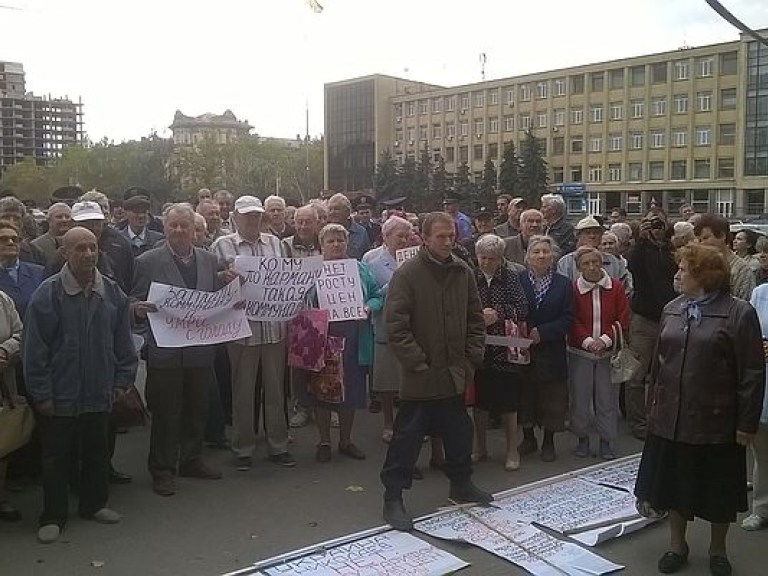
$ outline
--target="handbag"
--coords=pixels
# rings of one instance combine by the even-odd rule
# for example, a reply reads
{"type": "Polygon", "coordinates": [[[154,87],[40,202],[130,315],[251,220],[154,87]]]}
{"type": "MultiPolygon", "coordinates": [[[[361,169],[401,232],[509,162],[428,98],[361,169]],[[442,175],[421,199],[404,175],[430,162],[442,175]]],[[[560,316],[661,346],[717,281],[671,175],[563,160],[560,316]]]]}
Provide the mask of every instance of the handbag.
{"type": "Polygon", "coordinates": [[[0,407],[0,460],[28,443],[35,426],[35,421],[32,408],[28,405],[25,398],[12,395],[4,377],[0,376],[0,391],[2,403],[0,407]]]}
{"type": "Polygon", "coordinates": [[[145,426],[147,419],[147,411],[143,401],[136,387],[132,384],[126,391],[114,401],[110,418],[112,423],[119,428],[127,428],[141,426],[145,426]]]}
{"type": "Polygon", "coordinates": [[[345,338],[341,337],[328,336],[325,348],[325,361],[324,366],[320,372],[310,372],[308,391],[319,401],[338,405],[344,401],[344,381],[343,354],[345,346],[345,338]]]}
{"type": "Polygon", "coordinates": [[[293,319],[288,322],[287,329],[287,362],[289,367],[315,372],[321,371],[325,365],[325,353],[329,322],[329,314],[328,310],[312,309],[301,310],[293,319]]]}
{"type": "Polygon", "coordinates": [[[610,358],[611,370],[611,382],[615,384],[620,384],[629,381],[640,367],[641,363],[634,355],[630,349],[626,347],[623,334],[623,330],[619,322],[614,322],[612,325],[614,345],[614,350],[610,358]]]}

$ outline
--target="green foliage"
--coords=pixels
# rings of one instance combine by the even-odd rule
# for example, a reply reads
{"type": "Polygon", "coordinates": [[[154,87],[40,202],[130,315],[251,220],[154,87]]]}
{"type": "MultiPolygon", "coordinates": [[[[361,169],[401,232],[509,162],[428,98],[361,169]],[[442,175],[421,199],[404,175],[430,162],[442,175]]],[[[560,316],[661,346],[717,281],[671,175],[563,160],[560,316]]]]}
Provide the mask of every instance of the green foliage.
{"type": "Polygon", "coordinates": [[[506,142],[504,149],[500,168],[498,181],[500,191],[514,196],[518,196],[520,191],[520,173],[521,169],[520,160],[517,155],[513,141],[506,142]]]}
{"type": "Polygon", "coordinates": [[[471,182],[470,177],[471,173],[467,162],[462,162],[457,169],[453,179],[453,193],[463,206],[469,206],[474,192],[474,187],[471,182]]]}
{"type": "Polygon", "coordinates": [[[541,196],[547,193],[549,180],[547,163],[544,157],[544,148],[542,144],[529,129],[525,134],[525,139],[521,145],[520,156],[521,167],[520,174],[521,195],[528,201],[529,206],[539,206],[541,196]]]}
{"type": "Polygon", "coordinates": [[[432,176],[432,187],[434,196],[437,201],[428,208],[430,210],[435,209],[436,206],[440,204],[441,200],[449,190],[451,177],[446,170],[445,161],[441,154],[434,168],[432,176]]]}
{"type": "Polygon", "coordinates": [[[495,164],[491,158],[487,158],[485,162],[482,176],[482,180],[477,190],[477,200],[480,205],[488,208],[492,207],[497,185],[497,173],[495,164]]]}
{"type": "Polygon", "coordinates": [[[388,148],[381,153],[374,176],[374,190],[377,192],[378,198],[382,200],[396,198],[399,194],[398,168],[396,162],[388,148]]]}
{"type": "Polygon", "coordinates": [[[417,167],[416,162],[413,158],[408,156],[398,170],[398,187],[399,193],[410,200],[414,200],[414,193],[416,189],[416,173],[417,167]]]}
{"type": "Polygon", "coordinates": [[[50,189],[49,174],[45,167],[38,166],[33,158],[26,158],[25,160],[8,168],[4,173],[0,185],[0,190],[12,190],[19,198],[34,200],[38,205],[45,206],[50,196],[50,189]]]}

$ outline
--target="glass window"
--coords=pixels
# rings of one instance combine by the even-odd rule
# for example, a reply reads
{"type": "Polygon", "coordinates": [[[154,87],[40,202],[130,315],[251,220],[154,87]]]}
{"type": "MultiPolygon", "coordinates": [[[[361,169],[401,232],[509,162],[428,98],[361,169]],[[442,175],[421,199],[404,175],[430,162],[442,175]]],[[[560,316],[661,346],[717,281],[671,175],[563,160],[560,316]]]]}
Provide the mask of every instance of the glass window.
{"type": "Polygon", "coordinates": [[[671,162],[671,173],[670,180],[685,180],[687,177],[687,164],[686,160],[677,160],[671,162]]]}
{"type": "Polygon", "coordinates": [[[619,69],[614,69],[609,72],[610,84],[610,89],[620,89],[624,87],[624,69],[623,68],[619,69]]]}
{"type": "Polygon", "coordinates": [[[726,123],[724,124],[720,124],[719,129],[719,144],[724,145],[731,145],[735,144],[736,125],[733,123],[726,123]]]}
{"type": "Polygon", "coordinates": [[[499,104],[498,103],[499,99],[499,94],[498,89],[494,89],[494,90],[489,91],[489,97],[490,105],[494,106],[499,104]]]}
{"type": "Polygon", "coordinates": [[[583,152],[583,136],[572,136],[571,139],[571,144],[570,148],[572,153],[579,153],[583,152]]]}
{"type": "Polygon", "coordinates": [[[548,97],[549,93],[549,81],[541,81],[536,84],[537,99],[544,99],[548,97]]]}
{"type": "Polygon", "coordinates": [[[664,161],[653,161],[649,163],[649,180],[664,180],[664,161]]]}
{"type": "Polygon", "coordinates": [[[737,52],[728,52],[720,55],[720,75],[735,75],[737,72],[737,65],[738,61],[737,56],[737,52]]]}
{"type": "Polygon", "coordinates": [[[414,127],[409,127],[407,130],[408,139],[410,144],[412,144],[415,139],[416,141],[416,128],[414,127]]]}
{"type": "Polygon", "coordinates": [[[468,152],[468,146],[464,145],[466,146],[460,146],[459,149],[459,162],[461,163],[465,163],[469,161],[468,152]]]}
{"type": "Polygon", "coordinates": [[[556,137],[552,139],[553,153],[555,155],[560,155],[564,154],[564,137],[556,137]]]}
{"type": "Polygon", "coordinates": [[[566,78],[559,78],[554,80],[554,96],[562,96],[566,95],[566,78]]]}
{"type": "Polygon", "coordinates": [[[621,151],[623,146],[623,136],[617,133],[609,135],[609,151],[621,151]]]}
{"type": "Polygon", "coordinates": [[[451,96],[446,99],[446,111],[451,112],[455,110],[456,102],[456,98],[455,96],[451,96]]]}
{"type": "Polygon", "coordinates": [[[462,111],[466,111],[469,107],[470,101],[470,96],[465,94],[461,96],[461,107],[462,111]]]}
{"type": "Polygon", "coordinates": [[[722,89],[720,93],[720,110],[729,110],[736,109],[736,88],[731,88],[727,89],[722,89]]]}
{"type": "Polygon", "coordinates": [[[530,129],[531,127],[531,115],[529,114],[521,114],[520,119],[520,121],[521,129],[526,130],[530,129]]]}
{"type": "Polygon", "coordinates": [[[697,77],[707,77],[712,76],[713,57],[706,57],[697,59],[696,63],[697,77]]]}
{"type": "Polygon", "coordinates": [[[498,158],[498,148],[499,150],[498,144],[494,143],[490,143],[492,144],[488,144],[487,153],[488,151],[488,157],[494,160],[498,158]]]}
{"type": "Polygon", "coordinates": [[[590,74],[591,88],[591,92],[602,92],[604,89],[604,72],[600,71],[601,72],[594,72],[590,74]]]}
{"type": "Polygon", "coordinates": [[[514,89],[510,88],[506,90],[506,98],[507,104],[513,104],[514,102],[514,89]]]}
{"type": "Polygon", "coordinates": [[[631,82],[631,86],[641,86],[645,85],[645,66],[635,66],[630,69],[631,82]]]}
{"type": "Polygon", "coordinates": [[[696,146],[707,146],[711,144],[711,127],[707,126],[698,126],[695,128],[696,140],[696,146]]]}
{"type": "Polygon", "coordinates": [[[692,197],[691,202],[692,206],[697,213],[705,213],[709,212],[710,208],[709,190],[693,190],[692,193],[692,197]]]}
{"type": "Polygon", "coordinates": [[[671,136],[672,136],[672,147],[685,147],[686,143],[687,129],[673,129],[671,136]]]}
{"type": "Polygon", "coordinates": [[[572,94],[584,94],[584,74],[576,75],[570,77],[570,85],[572,94]]]}
{"type": "Polygon", "coordinates": [[[703,91],[701,92],[697,92],[697,111],[703,112],[704,111],[711,111],[711,105],[712,91],[703,91]]]}
{"type": "Polygon", "coordinates": [[[483,160],[483,145],[481,144],[477,144],[473,146],[473,156],[474,160],[483,160]]]}
{"type": "Polygon", "coordinates": [[[554,109],[554,117],[553,122],[554,126],[565,126],[565,109],[554,109]]]}
{"type": "Polygon", "coordinates": [[[422,115],[426,115],[428,112],[428,101],[422,99],[419,103],[419,114],[422,115]]]}
{"type": "Polygon", "coordinates": [[[495,134],[499,132],[499,121],[498,117],[493,117],[489,119],[488,124],[488,132],[492,134],[495,134]]]}
{"type": "Polygon", "coordinates": [[[553,165],[552,169],[553,177],[552,179],[553,183],[564,183],[564,170],[562,166],[554,167],[553,165]]]}
{"type": "Polygon", "coordinates": [[[456,126],[454,122],[450,122],[446,124],[446,132],[448,137],[455,137],[456,133],[456,126]]]}
{"type": "Polygon", "coordinates": [[[654,98],[651,103],[652,115],[657,116],[662,116],[666,115],[667,104],[667,100],[664,96],[659,98],[654,98]]]}
{"type": "Polygon", "coordinates": [[[747,215],[762,215],[765,211],[765,195],[763,189],[756,189],[754,190],[745,190],[746,194],[747,210],[747,215]]]}
{"type": "Polygon", "coordinates": [[[537,127],[542,128],[546,128],[547,126],[547,117],[549,115],[545,112],[540,112],[538,113],[537,114],[537,127]]]}
{"type": "Polygon", "coordinates": [[[475,96],[474,100],[474,104],[476,108],[481,108],[485,106],[485,94],[483,93],[476,93],[475,96]]]}
{"type": "Polygon", "coordinates": [[[432,100],[432,113],[435,114],[440,113],[441,109],[441,100],[440,98],[436,98],[432,100]]]}
{"type": "Polygon", "coordinates": [[[583,108],[572,108],[570,112],[571,116],[571,124],[582,124],[583,120],[583,108]]]}
{"type": "Polygon", "coordinates": [[[624,106],[623,102],[610,102],[610,120],[621,120],[623,117],[623,112],[624,106]]]}
{"type": "Polygon", "coordinates": [[[663,130],[653,130],[650,134],[650,144],[651,148],[663,148],[665,144],[665,134],[663,130]]]}
{"type": "Polygon", "coordinates": [[[442,137],[442,126],[439,124],[434,124],[432,127],[432,138],[435,139],[441,139],[442,137]]]}
{"type": "Polygon", "coordinates": [[[581,182],[583,178],[582,165],[578,165],[576,166],[571,166],[569,171],[570,173],[570,182],[581,182]]]}
{"type": "Polygon", "coordinates": [[[529,85],[528,84],[524,84],[519,86],[520,94],[520,100],[523,101],[529,101],[531,98],[531,89],[529,85]]]}
{"type": "Polygon", "coordinates": [[[631,104],[632,110],[632,118],[638,119],[643,117],[644,113],[644,100],[632,100],[631,104]]]}
{"type": "Polygon", "coordinates": [[[514,116],[509,115],[511,116],[505,116],[504,119],[504,131],[506,132],[510,132],[514,131],[515,122],[514,121],[514,116]]]}
{"type": "Polygon", "coordinates": [[[450,146],[446,148],[446,162],[451,163],[455,162],[455,147],[451,146],[450,146]]]}
{"type": "Polygon", "coordinates": [[[675,76],[675,80],[684,80],[688,79],[688,60],[679,60],[674,63],[675,76]]]}
{"type": "Polygon", "coordinates": [[[718,178],[725,178],[730,179],[734,178],[734,158],[718,158],[718,178]]]}
{"type": "Polygon", "coordinates": [[[395,142],[397,143],[401,143],[403,139],[403,130],[398,128],[395,132],[395,142]]]}
{"type": "Polygon", "coordinates": [[[592,105],[590,110],[591,114],[591,121],[597,123],[602,122],[603,118],[603,105],[592,105]]]}
{"type": "Polygon", "coordinates": [[[476,119],[474,122],[474,131],[476,135],[481,135],[484,133],[485,123],[484,119],[476,119]]]}
{"type": "Polygon", "coordinates": [[[608,169],[608,182],[620,182],[622,179],[622,164],[609,164],[608,169]]]}
{"type": "Polygon", "coordinates": [[[469,125],[468,121],[463,120],[465,121],[460,121],[459,126],[459,135],[463,137],[467,137],[469,130],[469,125]]]}
{"type": "Polygon", "coordinates": [[[590,152],[602,152],[602,136],[590,136],[590,152]]]}
{"type": "Polygon", "coordinates": [[[628,214],[633,215],[640,215],[642,211],[641,193],[637,192],[635,193],[628,193],[626,200],[626,209],[628,214]]]}
{"type": "Polygon", "coordinates": [[[415,114],[415,102],[408,102],[406,105],[406,113],[408,117],[413,117],[415,114]]]}
{"type": "Polygon", "coordinates": [[[710,159],[698,159],[694,161],[694,179],[706,179],[710,178],[711,174],[710,167],[710,159]]]}
{"type": "Polygon", "coordinates": [[[629,163],[629,172],[628,177],[629,181],[642,181],[642,163],[637,162],[629,163]]]}
{"type": "Polygon", "coordinates": [[[632,133],[630,138],[631,144],[631,149],[642,149],[644,146],[644,134],[639,132],[632,133]]]}
{"type": "Polygon", "coordinates": [[[424,140],[428,139],[428,129],[427,125],[420,125],[418,135],[419,133],[419,139],[424,140]]]}
{"type": "Polygon", "coordinates": [[[683,114],[688,112],[688,94],[679,94],[674,96],[675,114],[683,114]]]}
{"type": "Polygon", "coordinates": [[[588,169],[588,182],[602,182],[602,167],[599,165],[590,165],[588,169]]]}
{"type": "Polygon", "coordinates": [[[652,84],[667,83],[667,70],[668,66],[666,61],[662,63],[658,63],[651,66],[652,84]]]}

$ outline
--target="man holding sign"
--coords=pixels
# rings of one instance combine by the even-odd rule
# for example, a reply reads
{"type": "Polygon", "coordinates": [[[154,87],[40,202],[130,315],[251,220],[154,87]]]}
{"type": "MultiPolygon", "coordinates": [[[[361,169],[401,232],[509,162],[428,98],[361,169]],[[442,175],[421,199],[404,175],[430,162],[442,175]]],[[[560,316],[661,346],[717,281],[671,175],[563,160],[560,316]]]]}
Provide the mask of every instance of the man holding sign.
{"type": "MultiPolygon", "coordinates": [[[[232,447],[235,452],[237,470],[250,471],[256,444],[254,406],[263,386],[265,424],[269,459],[279,465],[289,467],[295,466],[295,460],[288,450],[288,430],[284,407],[285,396],[284,375],[286,364],[286,323],[282,320],[250,321],[252,336],[227,344],[232,374],[233,424],[234,432],[232,447]],[[260,383],[257,379],[260,366],[262,376],[260,383]]],[[[234,216],[237,232],[217,239],[210,249],[217,255],[219,268],[227,268],[233,276],[239,274],[234,270],[237,258],[257,256],[279,258],[284,256],[280,240],[274,235],[261,233],[262,218],[264,211],[261,201],[253,196],[242,196],[234,203],[234,216]]]]}

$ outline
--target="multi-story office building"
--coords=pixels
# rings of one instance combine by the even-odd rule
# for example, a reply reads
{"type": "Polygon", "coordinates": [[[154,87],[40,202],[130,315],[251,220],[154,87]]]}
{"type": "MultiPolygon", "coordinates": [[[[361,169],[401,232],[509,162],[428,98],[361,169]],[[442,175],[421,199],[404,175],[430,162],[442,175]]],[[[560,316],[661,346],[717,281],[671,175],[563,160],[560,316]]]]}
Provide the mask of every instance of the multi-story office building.
{"type": "Polygon", "coordinates": [[[568,197],[570,212],[599,213],[620,205],[636,216],[652,202],[675,213],[683,203],[692,203],[698,212],[717,211],[726,215],[757,215],[768,211],[768,48],[745,36],[736,41],[447,88],[424,85],[388,77],[374,76],[325,85],[326,186],[339,191],[369,187],[379,152],[388,148],[400,162],[409,156],[417,158],[425,146],[435,158],[442,155],[450,172],[464,161],[479,176],[487,157],[499,164],[506,141],[518,145],[529,127],[545,146],[552,187],[568,197]]]}
{"type": "Polygon", "coordinates": [[[43,165],[58,157],[66,145],[81,141],[83,136],[82,101],[74,102],[66,98],[40,97],[26,91],[23,64],[0,61],[0,171],[27,158],[34,158],[39,165],[43,165]]]}

